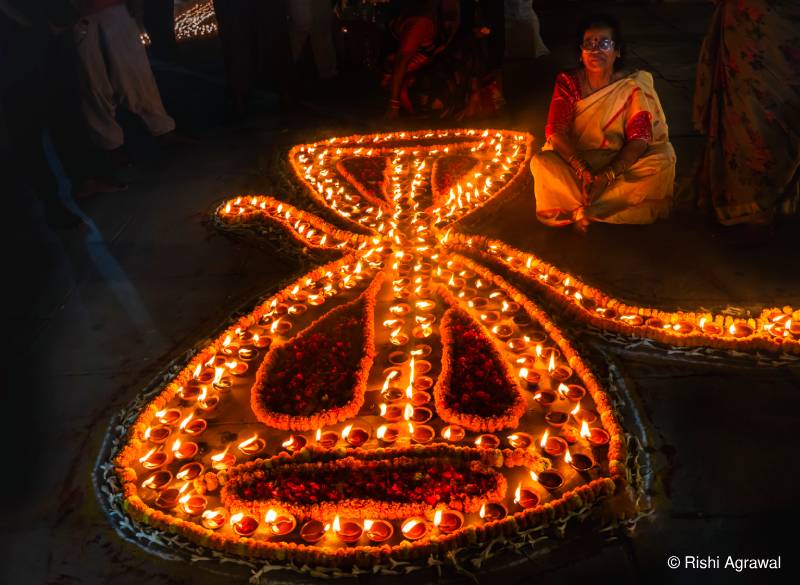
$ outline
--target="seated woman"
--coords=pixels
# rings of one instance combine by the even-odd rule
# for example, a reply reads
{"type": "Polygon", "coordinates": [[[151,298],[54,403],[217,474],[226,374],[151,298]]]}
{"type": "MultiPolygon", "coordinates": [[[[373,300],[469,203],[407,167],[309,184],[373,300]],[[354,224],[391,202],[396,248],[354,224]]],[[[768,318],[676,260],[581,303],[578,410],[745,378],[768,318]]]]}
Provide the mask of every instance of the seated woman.
{"type": "Polygon", "coordinates": [[[668,215],[672,199],[676,157],[668,138],[668,130],[663,110],[654,89],[651,74],[640,70],[626,75],[619,70],[623,41],[619,25],[612,16],[596,15],[586,19],[579,29],[582,67],[558,75],[546,126],[546,144],[531,162],[538,218],[543,223],[554,226],[575,225],[584,230],[590,221],[617,223],[647,224],[668,215]]]}

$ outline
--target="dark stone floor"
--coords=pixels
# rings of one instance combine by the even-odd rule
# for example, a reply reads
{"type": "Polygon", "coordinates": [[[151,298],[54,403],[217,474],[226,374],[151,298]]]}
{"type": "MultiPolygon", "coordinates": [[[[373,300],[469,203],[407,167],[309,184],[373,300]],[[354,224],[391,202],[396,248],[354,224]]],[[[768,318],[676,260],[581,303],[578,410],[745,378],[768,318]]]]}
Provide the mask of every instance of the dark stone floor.
{"type": "MultiPolygon", "coordinates": [[[[136,164],[129,191],[80,201],[91,228],[61,233],[48,230],[34,201],[16,224],[24,228],[7,252],[24,260],[28,268],[6,275],[7,315],[14,328],[13,363],[23,366],[25,377],[7,376],[5,445],[4,510],[0,522],[1,582],[14,585],[91,583],[136,584],[230,583],[229,579],[152,556],[119,539],[100,510],[91,485],[91,471],[111,415],[129,401],[164,365],[211,331],[238,305],[298,274],[301,267],[291,257],[224,238],[205,227],[204,216],[223,196],[260,191],[279,196],[287,187],[277,162],[290,144],[326,136],[381,129],[382,103],[373,92],[348,90],[359,78],[351,76],[332,97],[308,99],[305,116],[288,124],[266,113],[238,127],[223,124],[224,84],[214,42],[181,48],[177,63],[157,63],[157,72],[169,110],[200,139],[197,146],[166,152],[134,132],[132,147],[136,164]]],[[[480,580],[515,583],[584,582],[753,582],[787,580],[797,572],[793,535],[797,525],[796,485],[800,398],[800,370],[690,365],[647,356],[618,358],[638,401],[655,467],[655,516],[640,523],[632,538],[603,547],[593,547],[564,562],[541,558],[480,580]],[[782,556],[782,572],[669,571],[667,557],[689,555],[782,556]]],[[[800,236],[795,228],[780,227],[772,240],[749,246],[685,206],[673,219],[649,227],[594,226],[586,236],[544,228],[534,221],[532,196],[522,194],[487,210],[466,227],[502,237],[624,298],[664,307],[800,305],[800,236]]],[[[702,143],[689,122],[694,64],[711,9],[704,4],[669,3],[618,9],[629,38],[631,64],[653,71],[678,154],[681,197],[690,202],[689,178],[702,143]]],[[[538,62],[520,61],[508,64],[509,113],[488,125],[524,129],[541,136],[554,71],[573,61],[564,31],[577,12],[575,2],[541,9],[543,34],[554,55],[538,62]]],[[[260,108],[268,112],[273,99],[265,93],[260,108]]]]}

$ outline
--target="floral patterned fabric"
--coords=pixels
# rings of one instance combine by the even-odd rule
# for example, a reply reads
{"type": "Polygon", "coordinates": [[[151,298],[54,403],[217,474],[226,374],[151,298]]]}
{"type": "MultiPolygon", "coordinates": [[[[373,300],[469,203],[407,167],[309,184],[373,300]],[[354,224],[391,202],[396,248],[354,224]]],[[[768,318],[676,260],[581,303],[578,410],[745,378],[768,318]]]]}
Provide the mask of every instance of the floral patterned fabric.
{"type": "Polygon", "coordinates": [[[708,32],[702,46],[697,73],[693,115],[695,127],[707,137],[705,152],[698,174],[701,204],[712,206],[719,221],[725,225],[770,221],[777,213],[796,214],[800,203],[798,188],[798,168],[800,164],[800,3],[795,0],[715,0],[716,7],[708,32]]]}

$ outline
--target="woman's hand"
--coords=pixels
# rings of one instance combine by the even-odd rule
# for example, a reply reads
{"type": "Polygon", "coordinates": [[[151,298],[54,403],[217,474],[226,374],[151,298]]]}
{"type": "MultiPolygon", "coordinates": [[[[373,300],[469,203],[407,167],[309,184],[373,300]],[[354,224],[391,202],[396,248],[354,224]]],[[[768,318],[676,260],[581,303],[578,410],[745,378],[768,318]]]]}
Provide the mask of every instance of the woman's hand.
{"type": "Polygon", "coordinates": [[[588,198],[587,205],[593,202],[606,190],[610,183],[608,176],[602,171],[595,173],[591,173],[591,179],[586,192],[588,198]]]}

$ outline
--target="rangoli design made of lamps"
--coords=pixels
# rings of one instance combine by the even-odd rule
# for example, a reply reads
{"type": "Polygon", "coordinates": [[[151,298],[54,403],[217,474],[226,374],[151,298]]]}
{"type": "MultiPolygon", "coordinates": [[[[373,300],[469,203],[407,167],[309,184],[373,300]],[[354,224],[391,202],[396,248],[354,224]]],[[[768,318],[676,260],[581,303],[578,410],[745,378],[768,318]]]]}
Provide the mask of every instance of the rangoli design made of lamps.
{"type": "Polygon", "coordinates": [[[253,307],[164,377],[115,428],[122,429],[100,474],[100,488],[114,505],[113,519],[155,539],[159,533],[217,556],[340,574],[407,570],[456,559],[460,551],[477,555],[493,542],[509,541],[591,517],[600,531],[629,494],[635,464],[613,399],[565,333],[530,296],[536,296],[574,322],[617,334],[650,339],[672,346],[767,352],[787,356],[800,355],[800,314],[788,308],[769,309],[750,319],[705,313],[667,312],[625,304],[530,254],[498,241],[458,232],[458,221],[504,193],[527,174],[533,138],[521,132],[470,129],[402,132],[332,138],[291,148],[288,159],[315,203],[335,216],[337,225],[269,196],[240,196],[219,205],[214,220],[225,230],[281,227],[300,247],[339,255],[253,307]],[[510,280],[532,292],[524,295],[510,280]]]}

